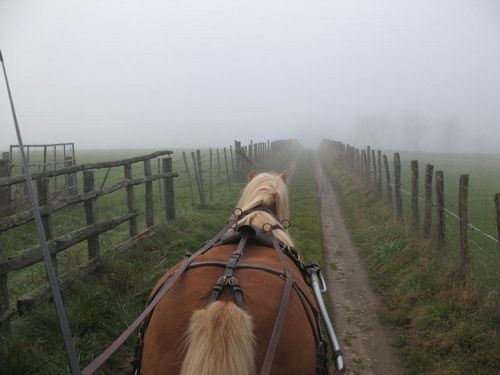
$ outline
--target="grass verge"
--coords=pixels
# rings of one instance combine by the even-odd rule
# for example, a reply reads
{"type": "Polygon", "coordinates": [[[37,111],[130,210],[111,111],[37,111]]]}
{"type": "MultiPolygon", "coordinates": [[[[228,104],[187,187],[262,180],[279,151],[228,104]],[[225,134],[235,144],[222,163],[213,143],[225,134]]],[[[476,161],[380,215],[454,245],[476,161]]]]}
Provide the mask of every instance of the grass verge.
{"type": "Polygon", "coordinates": [[[432,243],[423,241],[393,220],[393,216],[384,203],[377,199],[372,192],[330,158],[322,158],[324,169],[331,183],[336,187],[344,217],[351,233],[352,239],[365,261],[371,278],[384,303],[378,315],[382,322],[397,329],[397,338],[394,344],[406,365],[408,374],[495,374],[500,370],[500,322],[498,292],[492,291],[487,295],[481,295],[465,287],[453,277],[454,270],[446,254],[432,243]]]}
{"type": "Polygon", "coordinates": [[[320,210],[313,170],[314,157],[311,150],[304,150],[297,160],[296,167],[293,178],[290,183],[291,224],[290,232],[297,246],[300,250],[304,258],[311,261],[316,260],[322,265],[323,259],[321,241],[321,233],[320,210]]]}

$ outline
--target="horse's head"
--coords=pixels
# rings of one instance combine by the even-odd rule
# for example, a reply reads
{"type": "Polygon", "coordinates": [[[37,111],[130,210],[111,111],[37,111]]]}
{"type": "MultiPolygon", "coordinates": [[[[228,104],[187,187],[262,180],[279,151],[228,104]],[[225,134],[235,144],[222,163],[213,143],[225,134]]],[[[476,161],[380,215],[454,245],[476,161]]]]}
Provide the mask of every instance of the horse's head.
{"type": "MultiPolygon", "coordinates": [[[[283,220],[289,220],[289,203],[288,190],[286,185],[287,177],[286,171],[280,174],[264,173],[256,174],[254,171],[249,177],[249,181],[242,194],[237,206],[243,212],[262,206],[274,212],[274,216],[265,211],[254,211],[245,216],[238,221],[238,225],[244,225],[251,224],[260,227],[268,223],[272,225],[278,224],[283,220]]],[[[277,238],[290,246],[294,246],[291,238],[286,229],[275,229],[273,231],[277,238]]]]}

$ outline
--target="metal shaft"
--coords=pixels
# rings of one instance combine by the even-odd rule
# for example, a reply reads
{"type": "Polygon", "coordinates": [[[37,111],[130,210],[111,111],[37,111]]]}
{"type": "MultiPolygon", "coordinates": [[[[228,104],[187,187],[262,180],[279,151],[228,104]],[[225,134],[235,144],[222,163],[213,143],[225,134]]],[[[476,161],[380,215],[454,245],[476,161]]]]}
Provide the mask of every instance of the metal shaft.
{"type": "MultiPolygon", "coordinates": [[[[315,296],[326,330],[333,352],[336,352],[340,350],[340,346],[337,339],[334,328],[329,317],[324,301],[321,294],[319,283],[318,274],[315,272],[311,272],[311,277],[313,292],[315,296]]],[[[335,364],[337,371],[343,370],[344,366],[343,355],[338,355],[335,359],[335,364]]]]}
{"type": "Polygon", "coordinates": [[[72,374],[77,375],[81,374],[79,363],[75,351],[69,326],[56,276],[52,262],[39,209],[38,202],[34,194],[31,176],[27,162],[26,156],[15,109],[9,84],[2,54],[0,50],[0,60],[1,62],[14,122],[21,155],[24,174],[26,178],[26,184],[30,201],[31,203],[39,239],[45,263],[46,270],[49,280],[60,326],[63,336],[69,363],[72,374]]]}

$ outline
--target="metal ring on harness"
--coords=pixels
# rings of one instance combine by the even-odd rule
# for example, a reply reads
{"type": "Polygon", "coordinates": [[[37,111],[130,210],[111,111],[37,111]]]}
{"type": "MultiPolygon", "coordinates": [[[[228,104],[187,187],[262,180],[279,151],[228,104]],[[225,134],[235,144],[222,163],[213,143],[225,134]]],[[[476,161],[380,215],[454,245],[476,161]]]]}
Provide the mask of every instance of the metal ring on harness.
{"type": "Polygon", "coordinates": [[[291,226],[291,222],[287,219],[283,219],[282,221],[281,219],[281,223],[283,227],[285,230],[289,228],[291,226]]]}
{"type": "Polygon", "coordinates": [[[242,209],[238,208],[234,208],[232,212],[235,217],[239,218],[243,213],[242,209]]]}
{"type": "Polygon", "coordinates": [[[267,233],[271,231],[273,228],[273,226],[269,223],[264,223],[262,226],[262,230],[267,233]]]}
{"type": "Polygon", "coordinates": [[[236,219],[232,218],[231,218],[226,221],[226,224],[228,224],[230,229],[235,229],[233,230],[237,229],[238,221],[236,219]]]}

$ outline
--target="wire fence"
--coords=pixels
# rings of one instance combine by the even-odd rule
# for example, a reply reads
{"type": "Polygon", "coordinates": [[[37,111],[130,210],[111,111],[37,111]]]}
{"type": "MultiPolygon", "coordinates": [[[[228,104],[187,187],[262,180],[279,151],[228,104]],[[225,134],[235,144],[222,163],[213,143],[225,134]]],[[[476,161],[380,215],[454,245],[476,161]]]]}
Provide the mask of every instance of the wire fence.
{"type": "MultiPolygon", "coordinates": [[[[360,149],[334,141],[324,142],[333,152],[333,156],[369,187],[394,210],[396,217],[426,238],[437,240],[448,260],[455,263],[466,282],[472,281],[474,285],[489,290],[500,290],[500,274],[497,269],[500,264],[500,214],[498,206],[498,196],[493,189],[499,189],[500,174],[496,176],[497,180],[490,178],[486,181],[496,181],[496,185],[488,186],[477,175],[484,175],[474,169],[471,176],[467,174],[461,174],[456,162],[451,173],[446,175],[447,165],[439,165],[440,170],[435,170],[430,161],[421,169],[413,153],[406,157],[400,157],[400,153],[395,153],[393,158],[379,150],[375,151],[369,147],[360,149]],[[446,178],[441,187],[437,183],[438,174],[446,178]],[[441,193],[442,204],[438,201],[441,193]],[[424,170],[423,177],[418,173],[424,170]],[[498,234],[493,234],[498,227],[498,234]]],[[[490,174],[495,175],[494,168],[490,174]]]]}

